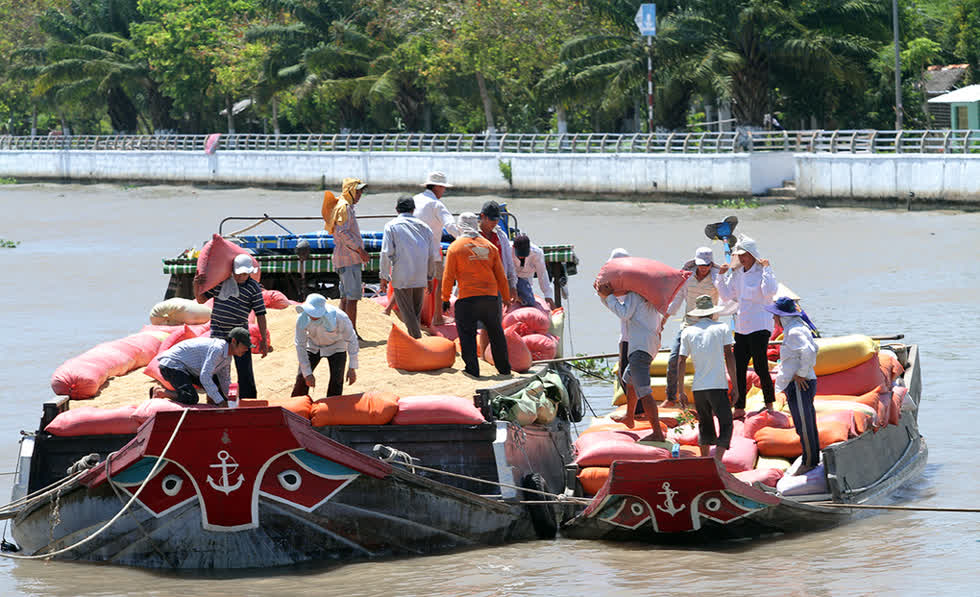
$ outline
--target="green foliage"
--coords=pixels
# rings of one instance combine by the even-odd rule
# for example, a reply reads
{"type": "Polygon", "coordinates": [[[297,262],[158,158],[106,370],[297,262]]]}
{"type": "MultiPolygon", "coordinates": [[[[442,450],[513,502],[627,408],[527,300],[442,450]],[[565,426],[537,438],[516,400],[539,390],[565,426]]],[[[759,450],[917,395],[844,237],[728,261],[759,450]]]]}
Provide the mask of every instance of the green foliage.
{"type": "Polygon", "coordinates": [[[17,180],[11,177],[0,177],[0,185],[4,185],[17,184],[17,180]]]}
{"type": "MultiPolygon", "coordinates": [[[[585,374],[595,378],[607,381],[613,381],[615,377],[615,365],[611,363],[608,359],[600,358],[582,358],[569,362],[573,367],[585,374]]],[[[580,352],[577,356],[584,356],[580,352]]]]}
{"type": "Polygon", "coordinates": [[[714,204],[713,207],[717,208],[734,209],[748,209],[760,207],[760,203],[756,200],[751,198],[747,200],[745,197],[739,197],[738,198],[726,199],[714,204]]]}
{"type": "Polygon", "coordinates": [[[2,238],[0,238],[0,248],[15,248],[20,245],[20,241],[14,241],[2,238]]]}
{"type": "Polygon", "coordinates": [[[503,177],[508,183],[509,185],[513,186],[512,173],[512,166],[511,161],[506,161],[498,159],[498,167],[503,177]]]}

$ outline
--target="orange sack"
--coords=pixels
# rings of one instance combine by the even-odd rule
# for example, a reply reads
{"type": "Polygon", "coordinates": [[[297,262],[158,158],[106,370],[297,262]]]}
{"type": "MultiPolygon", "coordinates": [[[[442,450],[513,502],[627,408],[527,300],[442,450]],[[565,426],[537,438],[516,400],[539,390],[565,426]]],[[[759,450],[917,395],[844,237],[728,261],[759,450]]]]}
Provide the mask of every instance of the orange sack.
{"type": "MultiPolygon", "coordinates": [[[[504,330],[507,347],[509,364],[512,370],[518,372],[526,372],[531,368],[533,360],[529,349],[522,338],[518,335],[515,329],[519,324],[516,324],[504,330]]],[[[492,347],[487,346],[484,353],[484,360],[494,366],[492,351],[492,347]]]]}
{"type": "Polygon", "coordinates": [[[607,481],[609,476],[610,468],[605,466],[594,466],[581,469],[577,477],[585,493],[591,495],[595,495],[607,481]]]}
{"type": "Polygon", "coordinates": [[[243,399],[239,400],[239,408],[249,408],[272,407],[278,406],[283,408],[306,419],[310,419],[312,415],[313,402],[309,396],[293,396],[295,397],[275,398],[266,400],[260,399],[243,399]]]}
{"type": "Polygon", "coordinates": [[[454,342],[441,336],[424,337],[420,339],[413,338],[404,330],[393,324],[387,342],[387,364],[392,368],[408,371],[429,371],[452,367],[456,358],[456,350],[454,342]]]}
{"type": "MultiPolygon", "coordinates": [[[[759,454],[766,457],[779,457],[793,459],[803,454],[800,437],[794,428],[786,429],[781,429],[770,427],[763,427],[756,432],[755,438],[758,448],[759,454]]],[[[831,444],[847,440],[851,425],[838,420],[818,418],[817,424],[820,448],[822,449],[831,444]]]]}
{"type": "Polygon", "coordinates": [[[384,425],[390,423],[398,411],[398,397],[389,392],[372,390],[367,392],[326,398],[313,402],[311,420],[312,426],[345,425],[384,425]]]}

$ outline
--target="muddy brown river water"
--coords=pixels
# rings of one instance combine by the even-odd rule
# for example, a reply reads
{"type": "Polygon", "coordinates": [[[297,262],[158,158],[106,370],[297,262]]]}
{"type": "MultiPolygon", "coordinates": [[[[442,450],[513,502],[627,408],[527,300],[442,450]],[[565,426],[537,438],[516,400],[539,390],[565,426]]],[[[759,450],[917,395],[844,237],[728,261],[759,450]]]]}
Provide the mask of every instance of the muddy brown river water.
{"type": "MultiPolygon", "coordinates": [[[[931,452],[925,474],[894,495],[896,505],[980,507],[980,468],[977,464],[977,406],[980,401],[980,328],[977,324],[980,305],[980,214],[771,207],[732,211],[701,206],[523,198],[505,199],[535,243],[573,242],[581,261],[578,275],[570,278],[570,349],[577,353],[614,352],[619,324],[591,292],[593,276],[615,246],[677,266],[691,257],[696,246],[708,244],[703,227],[735,212],[741,221],[738,230],[755,238],[780,279],[802,297],[807,311],[825,334],[903,334],[921,347],[923,391],[919,422],[931,452]]],[[[420,558],[225,574],[176,574],[89,564],[0,560],[0,595],[206,595],[479,596],[606,595],[980,595],[980,514],[884,512],[863,516],[828,532],[690,549],[658,549],[647,546],[558,539],[420,558]]],[[[51,399],[50,375],[61,362],[100,342],[133,333],[145,322],[149,308],[162,297],[167,283],[160,260],[207,239],[224,216],[297,216],[319,214],[320,193],[290,190],[37,184],[0,186],[0,237],[22,242],[16,249],[0,249],[0,330],[4,344],[0,359],[0,474],[14,469],[20,430],[35,430],[43,402],[51,399]]],[[[396,195],[366,193],[359,213],[392,213],[396,195]]],[[[599,414],[610,410],[610,390],[601,384],[587,384],[588,400],[599,414]]],[[[451,211],[477,210],[485,198],[449,194],[446,199],[451,211]]],[[[0,475],[0,495],[9,496],[10,475],[0,475]]],[[[296,231],[316,229],[314,222],[289,226],[296,231]]]]}

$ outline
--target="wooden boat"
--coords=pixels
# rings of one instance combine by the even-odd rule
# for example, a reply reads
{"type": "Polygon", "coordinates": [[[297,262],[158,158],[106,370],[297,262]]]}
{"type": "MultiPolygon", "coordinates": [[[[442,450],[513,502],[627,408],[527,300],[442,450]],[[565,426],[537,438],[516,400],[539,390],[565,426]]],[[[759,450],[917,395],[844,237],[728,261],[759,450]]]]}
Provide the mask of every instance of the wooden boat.
{"type": "MultiPolygon", "coordinates": [[[[577,379],[562,365],[545,365],[498,385],[476,389],[474,401],[486,420],[483,424],[311,426],[310,421],[278,408],[217,409],[187,412],[184,422],[178,425],[180,413],[157,413],[133,435],[54,436],[43,429],[70,404],[66,397],[45,404],[39,428],[22,439],[13,499],[35,496],[1,512],[0,517],[12,518],[12,535],[25,555],[51,554],[78,543],[105,527],[99,535],[54,557],[61,559],[97,561],[144,567],[189,568],[269,567],[315,561],[337,561],[399,555],[415,555],[556,536],[558,521],[553,508],[523,501],[542,501],[541,493],[564,492],[564,468],[571,460],[571,421],[581,420],[582,396],[577,379]],[[550,424],[523,426],[493,417],[492,398],[513,395],[553,370],[558,372],[571,400],[550,424]],[[83,459],[97,466],[79,477],[66,476],[66,470],[83,459]],[[380,460],[375,446],[383,453],[399,456],[393,464],[380,460]],[[173,434],[174,443],[165,455],[163,449],[173,434]],[[120,517],[126,502],[135,503],[120,517]]],[[[309,290],[331,284],[331,253],[328,249],[300,259],[288,246],[285,255],[269,250],[256,251],[263,268],[262,284],[301,301],[309,290]],[[316,274],[296,284],[300,271],[316,274]]],[[[187,295],[195,261],[184,257],[164,266],[172,275],[168,296],[187,295]]],[[[564,245],[551,262],[555,275],[571,275],[577,262],[572,248],[564,245]]],[[[237,237],[242,243],[268,246],[268,239],[237,237]]],[[[296,245],[296,234],[277,238],[276,242],[296,245]]]]}
{"type": "Polygon", "coordinates": [[[564,524],[561,531],[564,536],[576,538],[636,541],[656,543],[704,543],[727,539],[745,539],[775,534],[819,530],[832,527],[851,517],[854,511],[845,505],[878,503],[903,484],[919,475],[926,464],[928,449],[918,430],[917,415],[921,392],[920,364],[917,345],[897,349],[905,367],[903,380],[914,408],[903,409],[898,425],[890,425],[826,447],[822,452],[829,493],[788,497],[760,484],[748,485],[727,472],[712,458],[683,458],[654,461],[616,461],[610,468],[609,478],[585,510],[564,524]]]}
{"type": "MultiPolygon", "coordinates": [[[[55,557],[62,559],[100,561],[143,567],[176,568],[236,568],[277,566],[317,560],[340,561],[396,555],[419,555],[478,545],[489,545],[532,539],[538,536],[531,510],[518,502],[521,491],[495,492],[485,485],[481,494],[415,474],[344,445],[313,428],[307,420],[279,408],[223,409],[159,413],[141,427],[137,435],[104,461],[57,490],[40,495],[13,518],[13,536],[25,554],[52,553],[92,536],[91,540],[55,557]],[[121,517],[124,503],[135,502],[121,517]]],[[[506,423],[451,430],[456,446],[466,449],[476,436],[495,437],[484,447],[507,452],[509,430],[506,423]]],[[[498,464],[511,481],[529,465],[507,461],[498,464]]],[[[363,439],[369,433],[345,430],[363,439]]],[[[535,459],[535,446],[526,455],[535,459]]],[[[453,445],[442,440],[443,449],[453,445]]]]}

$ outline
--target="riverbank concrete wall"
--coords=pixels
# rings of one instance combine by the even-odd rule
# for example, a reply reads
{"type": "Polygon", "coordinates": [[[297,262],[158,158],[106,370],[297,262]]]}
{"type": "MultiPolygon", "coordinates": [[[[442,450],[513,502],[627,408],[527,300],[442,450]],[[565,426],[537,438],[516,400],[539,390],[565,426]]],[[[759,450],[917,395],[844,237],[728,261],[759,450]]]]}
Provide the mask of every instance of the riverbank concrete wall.
{"type": "MultiPolygon", "coordinates": [[[[0,176],[16,178],[81,181],[129,181],[183,184],[292,185],[338,187],[343,177],[353,176],[372,183],[375,187],[402,188],[417,186],[429,171],[442,170],[456,187],[469,191],[562,193],[588,195],[648,195],[655,194],[732,196],[764,191],[756,161],[774,162],[772,156],[746,153],[701,154],[571,154],[428,152],[326,152],[220,151],[213,155],[179,151],[35,151],[0,151],[0,176]],[[504,176],[509,169],[510,181],[504,176]]],[[[792,177],[791,154],[786,153],[781,172],[768,178],[779,179],[792,177]]]]}
{"type": "Polygon", "coordinates": [[[980,196],[980,155],[966,154],[880,154],[809,153],[794,155],[797,199],[874,200],[929,200],[976,203],[980,196]]]}
{"type": "Polygon", "coordinates": [[[212,155],[187,151],[15,150],[0,152],[0,177],[84,182],[115,181],[178,184],[287,185],[338,188],[343,177],[353,176],[369,182],[376,188],[413,190],[431,170],[442,170],[461,191],[501,193],[556,193],[575,196],[635,196],[653,198],[660,196],[725,197],[760,195],[790,179],[796,181],[796,199],[815,202],[903,202],[910,197],[956,204],[980,204],[980,155],[807,153],[776,152],[687,154],[597,153],[391,152],[236,151],[223,149],[212,155]]]}

